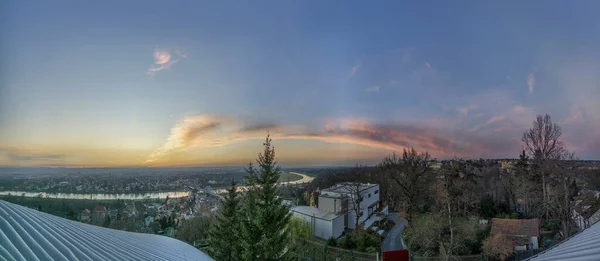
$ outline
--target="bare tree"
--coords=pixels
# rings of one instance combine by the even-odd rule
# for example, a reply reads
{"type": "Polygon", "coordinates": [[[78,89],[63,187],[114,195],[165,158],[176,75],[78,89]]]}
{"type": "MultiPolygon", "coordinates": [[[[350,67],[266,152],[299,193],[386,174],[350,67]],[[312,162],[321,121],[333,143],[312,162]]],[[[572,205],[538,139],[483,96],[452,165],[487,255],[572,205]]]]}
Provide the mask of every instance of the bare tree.
{"type": "Polygon", "coordinates": [[[548,177],[549,173],[548,168],[551,160],[559,160],[565,151],[563,143],[560,139],[562,132],[561,127],[552,122],[550,115],[546,114],[545,116],[538,115],[531,128],[523,133],[522,139],[525,149],[533,160],[540,174],[542,183],[542,190],[543,198],[542,202],[545,216],[549,217],[549,191],[548,177]]]}
{"type": "Polygon", "coordinates": [[[432,175],[431,166],[432,161],[430,156],[427,152],[419,154],[414,148],[403,150],[402,157],[398,157],[395,153],[383,159],[379,165],[399,187],[403,205],[409,219],[414,212],[416,212],[419,203],[426,193],[425,192],[432,175]]]}
{"type": "Polygon", "coordinates": [[[342,184],[345,191],[344,192],[350,195],[349,198],[349,202],[351,206],[351,210],[354,210],[355,216],[355,230],[358,230],[359,220],[360,217],[362,213],[361,212],[360,203],[362,202],[363,198],[361,194],[362,188],[362,184],[358,182],[344,182],[342,184]]]}
{"type": "Polygon", "coordinates": [[[483,251],[485,256],[492,259],[497,260],[505,261],[511,256],[512,256],[514,252],[513,241],[509,238],[505,236],[499,235],[494,235],[487,238],[483,243],[483,251]]]}

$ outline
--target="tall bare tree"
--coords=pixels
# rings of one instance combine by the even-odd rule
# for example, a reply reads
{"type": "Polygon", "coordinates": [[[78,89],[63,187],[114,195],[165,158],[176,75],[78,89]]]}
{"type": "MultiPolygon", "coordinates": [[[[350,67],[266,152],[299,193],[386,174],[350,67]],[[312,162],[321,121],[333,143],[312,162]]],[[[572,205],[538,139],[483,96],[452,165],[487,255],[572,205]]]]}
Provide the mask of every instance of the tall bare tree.
{"type": "Polygon", "coordinates": [[[542,202],[544,211],[546,218],[549,216],[549,186],[548,181],[550,162],[556,160],[560,160],[565,151],[563,142],[560,140],[562,133],[562,129],[557,124],[552,122],[550,115],[547,114],[543,116],[538,115],[531,128],[523,133],[522,139],[525,149],[533,160],[540,175],[543,198],[542,202]]]}
{"type": "Polygon", "coordinates": [[[363,200],[363,197],[361,193],[362,191],[362,184],[359,182],[344,182],[342,184],[345,191],[345,193],[349,194],[349,201],[351,209],[349,210],[354,211],[355,215],[354,224],[355,222],[355,230],[358,230],[359,220],[362,213],[361,212],[360,204],[363,200]]]}
{"type": "Polygon", "coordinates": [[[431,165],[432,160],[430,156],[427,152],[419,154],[413,147],[409,149],[404,149],[401,157],[398,157],[395,153],[383,159],[379,165],[383,170],[396,184],[400,189],[399,191],[402,199],[402,203],[409,219],[417,211],[419,202],[421,203],[428,185],[433,175],[431,165]]]}

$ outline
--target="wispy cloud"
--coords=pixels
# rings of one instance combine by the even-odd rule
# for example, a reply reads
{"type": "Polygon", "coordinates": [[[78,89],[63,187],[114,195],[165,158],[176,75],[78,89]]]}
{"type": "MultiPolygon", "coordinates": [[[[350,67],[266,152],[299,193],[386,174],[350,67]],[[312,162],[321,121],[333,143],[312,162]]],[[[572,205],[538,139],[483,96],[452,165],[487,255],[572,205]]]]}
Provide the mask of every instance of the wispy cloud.
{"type": "Polygon", "coordinates": [[[56,161],[62,159],[67,156],[63,154],[52,153],[48,153],[34,150],[27,150],[14,147],[4,146],[0,145],[0,155],[4,155],[5,158],[11,162],[17,163],[21,162],[36,161],[56,161]]]}
{"type": "MultiPolygon", "coordinates": [[[[222,146],[250,139],[262,139],[268,131],[274,139],[317,140],[329,143],[339,143],[352,144],[391,151],[398,150],[412,146],[420,150],[427,151],[438,157],[452,156],[477,157],[494,153],[504,153],[514,150],[519,144],[511,144],[507,145],[505,141],[491,139],[472,133],[449,131],[425,125],[394,123],[377,123],[361,118],[348,118],[327,120],[323,125],[311,128],[307,126],[297,125],[258,124],[235,117],[212,115],[214,116],[203,116],[187,117],[173,127],[166,143],[151,154],[146,163],[151,164],[170,154],[188,150],[193,148],[222,146]]],[[[494,123],[494,119],[488,122],[494,123]]]]}
{"type": "Polygon", "coordinates": [[[533,72],[532,71],[529,75],[527,80],[528,88],[530,94],[534,92],[535,84],[535,76],[533,72]]]}
{"type": "Polygon", "coordinates": [[[379,93],[380,91],[380,86],[372,86],[365,88],[365,91],[368,92],[374,92],[379,93]]]}
{"type": "Polygon", "coordinates": [[[154,62],[148,69],[146,73],[147,75],[151,76],[160,71],[169,69],[173,65],[178,62],[183,58],[187,58],[187,54],[182,53],[180,50],[177,49],[173,52],[180,58],[175,58],[172,53],[172,52],[167,49],[156,49],[153,54],[154,58],[154,62]]]}
{"type": "Polygon", "coordinates": [[[358,63],[352,67],[350,72],[349,77],[350,78],[354,77],[359,70],[362,66],[362,65],[360,62],[358,63]]]}

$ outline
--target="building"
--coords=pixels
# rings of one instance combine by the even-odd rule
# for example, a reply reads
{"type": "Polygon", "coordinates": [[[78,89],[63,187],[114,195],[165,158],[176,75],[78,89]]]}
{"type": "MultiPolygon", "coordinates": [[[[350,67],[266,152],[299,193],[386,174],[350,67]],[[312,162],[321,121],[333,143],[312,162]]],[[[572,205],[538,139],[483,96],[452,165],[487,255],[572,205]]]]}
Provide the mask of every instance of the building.
{"type": "Polygon", "coordinates": [[[0,200],[0,211],[3,219],[12,221],[0,223],[0,233],[3,238],[0,244],[0,259],[5,260],[101,260],[105,261],[124,260],[156,260],[187,261],[191,260],[204,261],[212,261],[213,259],[200,250],[187,243],[168,237],[115,230],[72,221],[28,208],[0,200]]]}
{"type": "Polygon", "coordinates": [[[102,206],[97,206],[93,209],[92,214],[92,222],[95,223],[102,223],[105,221],[107,213],[107,211],[106,207],[102,206]]]}
{"type": "Polygon", "coordinates": [[[318,208],[325,211],[337,213],[347,212],[347,227],[351,229],[355,229],[355,219],[358,214],[358,224],[365,221],[374,214],[375,214],[380,205],[379,194],[379,184],[340,183],[330,188],[321,190],[318,202],[318,208]],[[358,207],[358,212],[353,208],[358,207]]]}
{"type": "Polygon", "coordinates": [[[109,216],[111,220],[117,220],[119,216],[119,212],[118,209],[112,209],[108,211],[108,216],[109,216]]]}
{"type": "Polygon", "coordinates": [[[91,211],[87,209],[84,209],[80,214],[80,221],[83,222],[89,222],[91,218],[91,211]]]}
{"type": "Polygon", "coordinates": [[[509,237],[513,240],[515,251],[519,251],[535,249],[539,249],[539,244],[538,240],[540,235],[539,224],[539,219],[509,219],[493,218],[492,220],[491,235],[500,235],[509,237]]]}
{"type": "Polygon", "coordinates": [[[600,260],[600,235],[600,222],[597,222],[586,229],[573,235],[560,243],[550,248],[527,259],[527,261],[551,261],[574,260],[600,260]]]}
{"type": "Polygon", "coordinates": [[[600,220],[600,206],[594,202],[596,201],[595,197],[582,198],[584,199],[579,199],[575,200],[574,205],[572,208],[572,218],[580,230],[585,229],[589,227],[593,224],[600,220]]]}
{"type": "Polygon", "coordinates": [[[337,215],[333,213],[321,210],[317,208],[306,206],[296,206],[291,209],[292,215],[297,218],[301,219],[310,224],[313,232],[314,236],[324,239],[328,239],[331,237],[337,238],[341,236],[345,228],[346,215],[342,214],[337,215]]]}
{"type": "Polygon", "coordinates": [[[293,207],[291,211],[294,217],[302,219],[310,224],[316,237],[327,239],[331,237],[338,238],[347,229],[355,229],[357,214],[359,224],[363,223],[377,212],[380,206],[379,193],[379,184],[340,183],[330,188],[321,190],[320,193],[313,194],[313,198],[318,196],[318,202],[317,207],[307,206],[301,206],[293,207]]]}

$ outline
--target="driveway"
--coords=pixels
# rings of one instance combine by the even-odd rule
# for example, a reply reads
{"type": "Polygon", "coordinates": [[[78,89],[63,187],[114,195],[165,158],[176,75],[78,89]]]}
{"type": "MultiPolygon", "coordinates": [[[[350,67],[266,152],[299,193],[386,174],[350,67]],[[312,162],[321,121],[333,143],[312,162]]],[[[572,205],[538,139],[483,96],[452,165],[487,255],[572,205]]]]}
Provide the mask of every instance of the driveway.
{"type": "Polygon", "coordinates": [[[387,218],[395,222],[395,226],[388,232],[383,242],[382,249],[383,251],[400,250],[405,249],[402,238],[403,230],[408,221],[398,213],[389,213],[387,218]]]}

